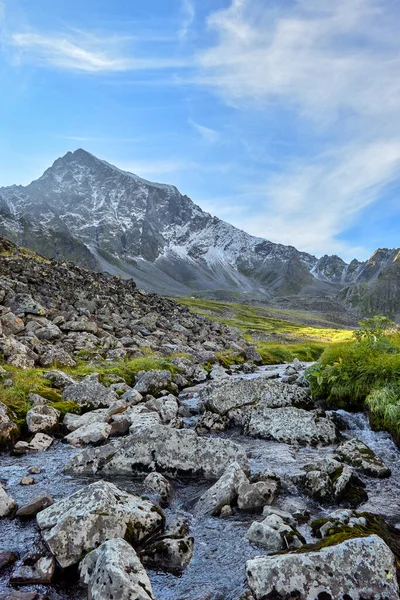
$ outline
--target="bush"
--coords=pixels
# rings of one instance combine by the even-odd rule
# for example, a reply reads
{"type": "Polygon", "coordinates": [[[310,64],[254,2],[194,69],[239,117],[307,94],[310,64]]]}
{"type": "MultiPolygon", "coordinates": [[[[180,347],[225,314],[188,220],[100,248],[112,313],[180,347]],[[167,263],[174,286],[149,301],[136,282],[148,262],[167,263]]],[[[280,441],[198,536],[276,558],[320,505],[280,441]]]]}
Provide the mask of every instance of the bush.
{"type": "Polygon", "coordinates": [[[384,387],[377,389],[370,393],[366,400],[366,404],[370,411],[370,417],[373,424],[376,428],[385,429],[391,433],[399,442],[400,438],[400,384],[391,384],[384,387]]]}

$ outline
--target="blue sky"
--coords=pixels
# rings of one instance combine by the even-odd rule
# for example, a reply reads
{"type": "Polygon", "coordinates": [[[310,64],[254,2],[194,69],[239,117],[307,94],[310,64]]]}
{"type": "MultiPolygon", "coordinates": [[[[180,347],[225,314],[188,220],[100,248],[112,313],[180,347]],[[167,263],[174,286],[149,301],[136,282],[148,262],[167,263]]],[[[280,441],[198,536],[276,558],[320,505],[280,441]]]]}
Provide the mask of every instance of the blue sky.
{"type": "Polygon", "coordinates": [[[173,0],[0,0],[0,185],[25,184],[39,176],[59,156],[80,146],[115,165],[149,179],[174,184],[203,208],[253,234],[320,255],[333,252],[346,258],[366,258],[378,247],[399,247],[400,211],[400,38],[398,34],[400,8],[396,0],[173,0]]]}

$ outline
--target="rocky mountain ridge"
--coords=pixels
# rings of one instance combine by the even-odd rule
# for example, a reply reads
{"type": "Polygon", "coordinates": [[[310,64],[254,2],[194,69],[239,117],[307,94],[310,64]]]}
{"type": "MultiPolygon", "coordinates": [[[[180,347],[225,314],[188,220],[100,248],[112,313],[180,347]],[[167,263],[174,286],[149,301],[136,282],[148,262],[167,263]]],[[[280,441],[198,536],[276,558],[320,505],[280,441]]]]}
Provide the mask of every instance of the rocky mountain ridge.
{"type": "Polygon", "coordinates": [[[0,232],[9,239],[51,258],[68,259],[93,269],[102,270],[125,278],[132,277],[139,286],[150,291],[172,296],[209,295],[228,299],[244,297],[264,301],[277,296],[338,296],[349,306],[363,311],[381,309],[396,315],[400,307],[393,295],[393,284],[383,283],[383,301],[379,302],[381,277],[393,277],[392,266],[400,250],[379,249],[367,262],[353,261],[348,265],[338,256],[324,256],[320,259],[294,248],[252,236],[205,212],[174,186],[150,182],[115,167],[80,149],[61,157],[37,180],[26,186],[0,187],[0,232]]]}

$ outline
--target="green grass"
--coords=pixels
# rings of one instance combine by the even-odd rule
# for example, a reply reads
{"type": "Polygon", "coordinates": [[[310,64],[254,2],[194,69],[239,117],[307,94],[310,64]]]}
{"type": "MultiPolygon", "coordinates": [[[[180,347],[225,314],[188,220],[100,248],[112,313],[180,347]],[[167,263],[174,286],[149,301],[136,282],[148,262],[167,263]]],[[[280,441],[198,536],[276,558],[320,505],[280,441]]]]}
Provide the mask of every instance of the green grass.
{"type": "Polygon", "coordinates": [[[284,362],[292,362],[295,357],[303,361],[316,361],[331,343],[352,340],[352,331],[338,328],[320,318],[301,313],[239,304],[194,298],[180,298],[175,300],[184,305],[189,307],[191,311],[211,319],[239,329],[247,340],[255,344],[263,359],[263,364],[276,364],[284,362]]]}
{"type": "MultiPolygon", "coordinates": [[[[17,424],[22,427],[25,422],[26,413],[31,407],[28,397],[29,392],[39,394],[50,401],[50,405],[60,411],[63,416],[68,412],[79,412],[81,407],[70,401],[64,402],[59,390],[52,388],[50,381],[45,379],[46,369],[38,368],[25,370],[3,364],[7,372],[3,379],[12,379],[13,385],[9,387],[0,387],[0,402],[4,403],[17,416],[17,424]]],[[[141,370],[162,369],[168,370],[173,374],[178,371],[175,365],[171,362],[171,358],[162,358],[154,356],[149,356],[116,362],[103,362],[96,364],[89,364],[81,360],[76,367],[60,369],[78,379],[93,373],[99,373],[101,381],[107,384],[107,375],[117,375],[125,379],[129,386],[133,384],[136,376],[141,370]]]]}

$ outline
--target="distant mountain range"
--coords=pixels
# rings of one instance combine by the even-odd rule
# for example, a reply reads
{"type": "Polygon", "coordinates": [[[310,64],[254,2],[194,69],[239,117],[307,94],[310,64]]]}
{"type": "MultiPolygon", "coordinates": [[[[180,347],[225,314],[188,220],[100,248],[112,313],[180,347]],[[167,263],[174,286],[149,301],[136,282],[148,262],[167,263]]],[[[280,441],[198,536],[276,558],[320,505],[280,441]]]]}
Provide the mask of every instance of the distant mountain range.
{"type": "Polygon", "coordinates": [[[37,180],[26,186],[0,187],[0,232],[9,239],[51,258],[69,260],[90,268],[134,278],[139,286],[150,291],[172,296],[197,296],[236,299],[248,298],[263,301],[280,296],[332,296],[361,313],[382,312],[400,317],[400,291],[399,250],[379,249],[368,261],[345,263],[339,256],[325,256],[319,259],[294,247],[278,244],[252,236],[205,212],[174,186],[150,182],[135,175],[121,170],[81,149],[60,158],[37,180]]]}

